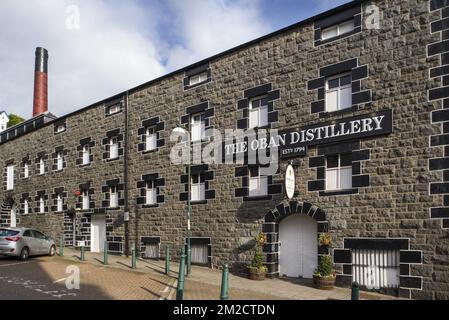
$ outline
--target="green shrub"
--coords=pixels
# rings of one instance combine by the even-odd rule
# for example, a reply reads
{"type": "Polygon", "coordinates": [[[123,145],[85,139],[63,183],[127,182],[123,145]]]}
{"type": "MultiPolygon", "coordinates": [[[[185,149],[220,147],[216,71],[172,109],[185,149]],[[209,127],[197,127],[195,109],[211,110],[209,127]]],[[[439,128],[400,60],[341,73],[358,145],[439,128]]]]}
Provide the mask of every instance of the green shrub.
{"type": "Polygon", "coordinates": [[[317,269],[315,273],[316,275],[321,277],[325,277],[329,276],[333,274],[333,266],[332,259],[330,255],[320,255],[319,258],[318,265],[317,269]]]}

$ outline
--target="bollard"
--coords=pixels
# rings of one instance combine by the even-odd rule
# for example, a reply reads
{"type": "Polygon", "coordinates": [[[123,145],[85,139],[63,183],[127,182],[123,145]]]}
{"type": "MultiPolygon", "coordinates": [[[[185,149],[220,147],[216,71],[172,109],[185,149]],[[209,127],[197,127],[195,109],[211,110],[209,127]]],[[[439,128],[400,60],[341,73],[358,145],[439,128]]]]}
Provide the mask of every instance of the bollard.
{"type": "Polygon", "coordinates": [[[179,268],[179,272],[177,289],[176,300],[183,300],[184,283],[185,279],[184,280],[185,274],[185,250],[183,247],[181,254],[179,268]]]}
{"type": "Polygon", "coordinates": [[[108,243],[106,240],[104,243],[104,265],[108,265],[108,243]]]}
{"type": "Polygon", "coordinates": [[[168,275],[170,274],[170,249],[168,245],[166,246],[165,255],[165,274],[168,275]]]}
{"type": "Polygon", "coordinates": [[[351,300],[359,300],[359,284],[357,282],[353,282],[351,288],[351,300]]]}
{"type": "Polygon", "coordinates": [[[81,246],[80,250],[81,248],[81,258],[80,256],[82,262],[83,261],[85,260],[84,253],[84,246],[81,246]]]}
{"type": "Polygon", "coordinates": [[[136,251],[135,244],[133,244],[132,249],[132,269],[136,269],[136,251]]]}
{"type": "Polygon", "coordinates": [[[187,254],[186,258],[187,262],[186,265],[187,263],[187,275],[190,275],[191,273],[191,247],[189,243],[187,246],[187,254]]]}
{"type": "Polygon", "coordinates": [[[63,238],[60,239],[59,252],[59,256],[63,256],[63,238]]]}
{"type": "Polygon", "coordinates": [[[225,264],[223,268],[222,277],[221,292],[220,299],[223,300],[228,300],[228,272],[229,274],[228,264],[225,264]]]}

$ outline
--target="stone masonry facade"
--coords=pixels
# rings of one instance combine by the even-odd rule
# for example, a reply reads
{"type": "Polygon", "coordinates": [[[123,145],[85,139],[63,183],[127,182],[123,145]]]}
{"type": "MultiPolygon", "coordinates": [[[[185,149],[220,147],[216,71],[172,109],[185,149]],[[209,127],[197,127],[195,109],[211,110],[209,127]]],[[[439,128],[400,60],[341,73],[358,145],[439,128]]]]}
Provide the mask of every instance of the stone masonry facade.
{"type": "Polygon", "coordinates": [[[323,191],[323,166],[321,157],[332,151],[328,146],[310,146],[306,154],[292,159],[296,176],[296,190],[293,200],[287,201],[283,188],[283,177],[288,161],[281,158],[278,173],[270,177],[269,197],[254,199],[246,198],[247,172],[239,165],[209,164],[205,170],[207,201],[192,204],[191,237],[207,239],[209,246],[209,265],[216,268],[228,262],[238,270],[252,259],[252,240],[261,230],[268,234],[268,242],[264,248],[269,275],[278,276],[279,222],[284,215],[308,214],[318,222],[318,232],[330,232],[334,245],[333,254],[339,285],[349,286],[351,278],[351,251],[355,248],[390,248],[401,250],[399,295],[419,299],[449,299],[449,245],[447,211],[435,210],[447,206],[445,186],[433,187],[435,183],[447,185],[447,143],[429,143],[430,137],[445,135],[447,122],[436,121],[434,112],[448,107],[447,70],[439,70],[438,76],[429,76],[430,69],[447,66],[448,0],[379,1],[356,1],[193,65],[57,119],[25,134],[0,142],[0,165],[5,177],[7,164],[14,164],[16,172],[13,190],[6,190],[6,177],[0,195],[3,227],[9,225],[8,209],[13,203],[22,205],[24,196],[30,199],[30,214],[18,214],[18,226],[33,226],[59,240],[64,234],[75,234],[76,240],[90,241],[90,220],[92,215],[106,215],[106,230],[110,250],[121,254],[126,250],[125,205],[130,213],[129,239],[139,245],[145,239],[158,239],[161,257],[166,244],[171,246],[175,259],[186,240],[186,201],[179,196],[187,191],[181,176],[186,175],[186,165],[171,165],[169,156],[174,143],[170,139],[171,132],[190,111],[205,106],[207,126],[220,130],[235,129],[248,115],[243,102],[252,92],[269,95],[269,127],[279,129],[300,127],[389,110],[393,113],[393,133],[380,137],[369,137],[340,143],[339,147],[352,154],[353,188],[350,193],[332,194],[323,191]],[[343,112],[327,113],[322,109],[324,78],[338,71],[349,72],[352,76],[353,107],[343,112]],[[329,42],[316,41],[316,31],[345,14],[352,14],[355,22],[354,32],[329,42]],[[157,127],[157,149],[151,152],[142,152],[142,127],[149,118],[157,127]],[[142,203],[142,181],[153,176],[157,178],[157,206],[147,206],[142,203]],[[186,79],[196,68],[207,71],[207,82],[197,86],[186,86],[186,79]],[[69,210],[80,206],[74,192],[83,188],[89,190],[89,210],[69,210]],[[364,24],[373,4],[379,9],[379,29],[370,29],[364,24]],[[109,199],[108,183],[118,185],[118,207],[109,210],[104,201],[109,199]],[[55,189],[66,192],[65,212],[53,212],[55,189]],[[110,152],[107,139],[118,135],[119,157],[112,161],[103,156],[110,152]],[[91,154],[90,164],[82,167],[79,161],[82,141],[89,143],[91,154]],[[65,166],[60,172],[53,170],[55,150],[62,147],[65,166]],[[43,213],[36,212],[38,191],[44,191],[48,199],[43,213]],[[31,161],[29,179],[18,175],[24,159],[31,161]],[[43,175],[36,174],[36,161],[41,156],[45,158],[47,170],[43,175]],[[107,110],[114,102],[121,105],[120,111],[109,116],[107,110]],[[66,131],[57,133],[53,126],[63,120],[66,131]],[[428,45],[439,42],[437,53],[428,54],[428,45]],[[429,98],[429,90],[439,88],[436,98],[429,98]]]}

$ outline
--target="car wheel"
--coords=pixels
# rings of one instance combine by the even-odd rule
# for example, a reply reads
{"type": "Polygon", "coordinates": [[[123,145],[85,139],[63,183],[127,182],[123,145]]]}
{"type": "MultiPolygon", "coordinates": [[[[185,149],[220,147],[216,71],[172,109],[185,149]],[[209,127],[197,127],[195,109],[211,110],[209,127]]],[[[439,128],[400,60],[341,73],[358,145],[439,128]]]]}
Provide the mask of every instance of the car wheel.
{"type": "Polygon", "coordinates": [[[49,256],[54,256],[56,252],[56,249],[54,245],[53,245],[50,247],[49,256]]]}
{"type": "Polygon", "coordinates": [[[24,261],[28,259],[29,255],[29,249],[25,247],[22,249],[19,259],[20,257],[20,260],[24,261]]]}

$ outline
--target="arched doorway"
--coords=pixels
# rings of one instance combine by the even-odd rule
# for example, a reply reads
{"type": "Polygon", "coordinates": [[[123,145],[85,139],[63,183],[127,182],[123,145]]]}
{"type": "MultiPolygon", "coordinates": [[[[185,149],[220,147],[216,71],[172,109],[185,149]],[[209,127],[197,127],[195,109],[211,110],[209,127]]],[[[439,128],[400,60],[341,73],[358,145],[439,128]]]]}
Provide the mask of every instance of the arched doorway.
{"type": "Polygon", "coordinates": [[[264,252],[266,255],[266,265],[268,269],[268,277],[276,277],[284,274],[287,276],[296,277],[301,276],[307,278],[311,278],[316,267],[318,258],[318,250],[317,237],[319,233],[328,231],[328,224],[324,211],[308,202],[294,201],[279,204],[265,215],[264,222],[262,226],[262,231],[267,235],[267,242],[264,247],[264,252]]]}
{"type": "Polygon", "coordinates": [[[279,223],[279,272],[280,276],[308,278],[313,278],[313,273],[317,266],[318,255],[317,232],[317,221],[307,215],[299,214],[295,214],[287,217],[279,223]]]}

